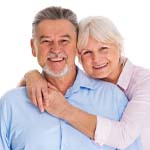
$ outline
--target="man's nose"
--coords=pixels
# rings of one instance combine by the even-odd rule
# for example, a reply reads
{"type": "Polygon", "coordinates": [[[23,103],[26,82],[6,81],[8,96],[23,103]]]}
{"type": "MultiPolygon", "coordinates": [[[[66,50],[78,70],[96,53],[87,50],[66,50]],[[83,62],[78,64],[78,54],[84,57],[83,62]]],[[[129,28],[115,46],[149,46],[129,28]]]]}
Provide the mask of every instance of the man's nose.
{"type": "Polygon", "coordinates": [[[50,49],[51,52],[56,53],[60,53],[62,50],[61,45],[60,47],[59,43],[53,43],[53,44],[50,49]]]}

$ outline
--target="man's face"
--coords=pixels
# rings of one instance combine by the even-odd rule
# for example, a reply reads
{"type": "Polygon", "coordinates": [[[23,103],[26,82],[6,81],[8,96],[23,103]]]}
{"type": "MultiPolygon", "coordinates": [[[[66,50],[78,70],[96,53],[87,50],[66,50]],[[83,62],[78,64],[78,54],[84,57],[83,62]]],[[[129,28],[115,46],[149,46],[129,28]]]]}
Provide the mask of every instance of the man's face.
{"type": "Polygon", "coordinates": [[[39,64],[48,75],[56,77],[60,77],[66,75],[75,65],[76,45],[76,36],[75,27],[69,21],[61,19],[62,20],[44,20],[40,22],[36,28],[34,39],[31,40],[31,43],[33,56],[37,57],[38,61],[39,64]]]}

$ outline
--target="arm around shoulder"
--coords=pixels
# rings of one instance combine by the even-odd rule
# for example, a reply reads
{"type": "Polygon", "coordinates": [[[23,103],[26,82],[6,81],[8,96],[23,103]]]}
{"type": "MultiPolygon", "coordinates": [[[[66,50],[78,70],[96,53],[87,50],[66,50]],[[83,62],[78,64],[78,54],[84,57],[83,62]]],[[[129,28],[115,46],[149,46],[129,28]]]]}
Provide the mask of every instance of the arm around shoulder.
{"type": "Polygon", "coordinates": [[[124,149],[122,148],[126,148],[136,140],[140,135],[143,128],[143,125],[147,119],[146,118],[148,110],[150,106],[150,91],[149,93],[150,85],[150,74],[147,73],[146,75],[134,80],[133,84],[130,84],[129,90],[125,91],[129,99],[129,101],[125,110],[120,121],[115,121],[107,119],[108,118],[99,117],[97,123],[96,134],[95,141],[98,143],[102,143],[114,147],[124,149]],[[101,134],[104,132],[108,136],[104,139],[101,134]],[[106,130],[106,126],[110,127],[106,130]]]}

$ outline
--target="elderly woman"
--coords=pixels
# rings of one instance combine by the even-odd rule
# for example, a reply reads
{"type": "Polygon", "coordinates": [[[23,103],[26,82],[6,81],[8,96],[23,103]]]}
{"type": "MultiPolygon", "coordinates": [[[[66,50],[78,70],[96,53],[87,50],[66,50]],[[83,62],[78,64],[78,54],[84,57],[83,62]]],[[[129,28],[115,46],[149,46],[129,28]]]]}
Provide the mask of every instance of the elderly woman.
{"type": "MultiPolygon", "coordinates": [[[[82,117],[74,117],[74,122],[69,123],[74,126],[79,130],[84,133],[91,138],[95,140],[96,143],[101,144],[105,144],[114,147],[123,149],[129,146],[141,133],[143,125],[146,120],[146,114],[149,106],[150,100],[150,71],[140,67],[133,65],[128,59],[123,56],[123,39],[119,32],[113,23],[108,19],[104,17],[89,17],[82,20],[79,24],[78,49],[79,49],[78,54],[81,63],[86,73],[91,77],[106,81],[111,82],[115,84],[123,91],[124,91],[129,101],[127,106],[120,121],[115,121],[104,118],[100,116],[94,116],[94,119],[91,119],[91,116],[85,112],[79,111],[77,115],[82,117]],[[82,116],[86,117],[83,120],[82,116]]],[[[45,101],[48,97],[48,84],[42,77],[38,71],[31,71],[25,75],[26,83],[28,91],[28,94],[32,101],[35,105],[39,105],[42,112],[43,110],[42,96],[45,101]]]]}

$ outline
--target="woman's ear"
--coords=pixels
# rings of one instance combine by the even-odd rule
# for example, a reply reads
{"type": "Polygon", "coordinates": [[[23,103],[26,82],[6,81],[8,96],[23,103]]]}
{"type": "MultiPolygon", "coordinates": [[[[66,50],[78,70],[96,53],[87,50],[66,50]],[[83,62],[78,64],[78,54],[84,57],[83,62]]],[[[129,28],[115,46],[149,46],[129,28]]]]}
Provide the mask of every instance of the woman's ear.
{"type": "Polygon", "coordinates": [[[35,58],[36,56],[36,50],[34,40],[35,39],[31,39],[30,41],[30,45],[32,50],[32,54],[35,58]]]}

